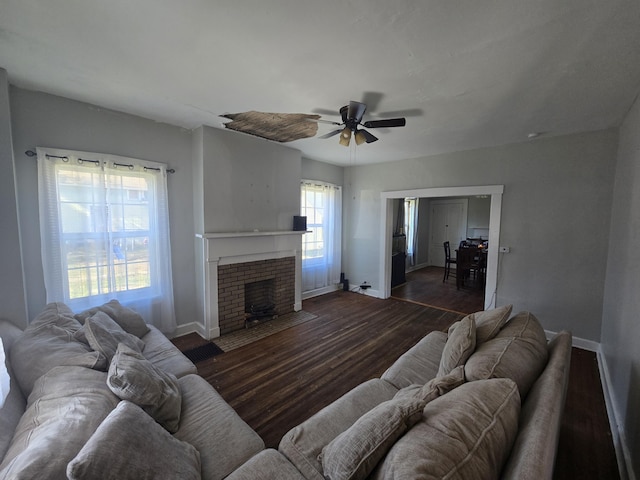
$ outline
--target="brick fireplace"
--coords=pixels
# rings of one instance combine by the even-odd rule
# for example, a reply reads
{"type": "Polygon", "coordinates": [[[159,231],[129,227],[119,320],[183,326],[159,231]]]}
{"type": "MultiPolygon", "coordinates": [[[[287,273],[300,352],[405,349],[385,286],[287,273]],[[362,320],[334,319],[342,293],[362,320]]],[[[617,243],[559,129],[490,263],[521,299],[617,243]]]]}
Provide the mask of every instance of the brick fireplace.
{"type": "MultiPolygon", "coordinates": [[[[259,310],[264,310],[267,306],[272,305],[272,315],[282,315],[294,311],[295,287],[295,256],[218,266],[218,306],[220,331],[221,335],[240,329],[245,328],[246,321],[252,317],[248,310],[252,304],[259,310]]],[[[264,320],[270,317],[265,313],[264,320]]]]}
{"type": "Polygon", "coordinates": [[[301,232],[295,231],[265,232],[213,233],[196,236],[202,243],[201,258],[202,266],[201,277],[198,282],[199,288],[200,319],[196,324],[196,329],[205,338],[210,339],[245,327],[248,318],[246,296],[255,294],[254,303],[273,303],[273,315],[281,315],[301,309],[301,232]]]}

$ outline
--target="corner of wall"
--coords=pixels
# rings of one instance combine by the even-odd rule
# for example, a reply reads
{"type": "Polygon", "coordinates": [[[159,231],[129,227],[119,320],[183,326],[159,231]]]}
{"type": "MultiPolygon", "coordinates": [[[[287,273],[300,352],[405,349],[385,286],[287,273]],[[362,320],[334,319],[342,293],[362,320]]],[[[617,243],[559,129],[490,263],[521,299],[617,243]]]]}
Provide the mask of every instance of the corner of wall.
{"type": "Polygon", "coordinates": [[[19,218],[18,204],[12,134],[12,124],[8,75],[6,70],[0,68],[0,168],[4,174],[0,177],[0,190],[1,194],[0,209],[0,218],[2,219],[3,233],[0,239],[0,263],[10,275],[4,275],[0,283],[0,315],[6,318],[19,327],[26,327],[28,314],[24,276],[24,270],[19,218]]]}

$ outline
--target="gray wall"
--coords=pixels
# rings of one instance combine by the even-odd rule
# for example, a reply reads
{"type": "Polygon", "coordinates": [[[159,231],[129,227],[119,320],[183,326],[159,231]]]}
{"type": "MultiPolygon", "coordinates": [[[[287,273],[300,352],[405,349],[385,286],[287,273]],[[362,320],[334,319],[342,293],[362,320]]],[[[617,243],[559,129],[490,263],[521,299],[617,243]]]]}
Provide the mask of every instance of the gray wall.
{"type": "MultiPolygon", "coordinates": [[[[11,108],[20,222],[29,317],[33,318],[44,307],[46,300],[41,261],[37,187],[37,167],[35,159],[25,156],[22,152],[39,146],[108,153],[163,162],[176,169],[176,173],[168,176],[169,205],[175,309],[178,322],[185,318],[192,319],[195,313],[194,304],[195,277],[194,240],[191,157],[191,132],[180,128],[129,115],[111,111],[60,97],[11,87],[11,108]]],[[[13,277],[3,274],[3,280],[13,282],[13,277]]]]}
{"type": "Polygon", "coordinates": [[[13,152],[9,87],[6,69],[0,69],[0,172],[0,214],[2,235],[0,235],[0,265],[2,265],[2,273],[0,283],[0,316],[21,327],[26,326],[27,317],[26,298],[23,273],[19,223],[17,212],[17,198],[14,157],[13,152]]]}
{"type": "Polygon", "coordinates": [[[204,194],[204,219],[203,224],[205,232],[228,232],[260,230],[264,231],[289,230],[293,229],[293,215],[300,215],[300,198],[301,156],[299,151],[259,138],[235,132],[207,127],[202,127],[203,155],[203,173],[202,177],[204,194]]]}
{"type": "Polygon", "coordinates": [[[339,166],[334,165],[305,158],[302,158],[302,179],[322,181],[325,182],[340,186],[344,186],[344,168],[339,166]]]}
{"type": "Polygon", "coordinates": [[[571,329],[576,336],[595,341],[600,340],[605,268],[617,143],[617,132],[613,130],[544,139],[511,145],[368,166],[346,168],[345,183],[348,189],[344,204],[346,215],[355,220],[348,223],[344,235],[349,252],[344,268],[352,282],[372,281],[372,288],[378,290],[380,243],[380,192],[424,188],[500,184],[505,186],[503,201],[500,244],[511,247],[511,253],[502,255],[499,263],[497,305],[513,304],[515,310],[530,310],[538,316],[547,330],[571,329]]]}
{"type": "Polygon", "coordinates": [[[605,376],[608,382],[621,433],[626,438],[627,454],[632,460],[636,479],[640,472],[640,376],[640,323],[639,319],[640,305],[639,285],[640,281],[640,101],[637,100],[621,128],[612,208],[609,252],[606,276],[601,339],[606,365],[605,376]]]}
{"type": "MultiPolygon", "coordinates": [[[[11,260],[21,258],[15,252],[23,248],[28,315],[22,314],[19,323],[25,324],[24,317],[34,318],[45,305],[46,299],[41,263],[37,189],[37,166],[35,160],[21,153],[39,146],[106,153],[164,162],[177,171],[168,178],[174,297],[178,325],[188,324],[198,317],[199,303],[197,280],[201,275],[200,253],[196,249],[195,233],[259,230],[291,230],[293,216],[300,213],[301,156],[299,151],[281,145],[229,131],[203,127],[192,132],[173,126],[55,96],[11,87],[10,94],[11,114],[0,114],[13,128],[13,144],[16,155],[16,180],[18,195],[18,217],[23,241],[18,240],[18,227],[11,228],[11,214],[16,217],[16,205],[2,212],[2,221],[9,231],[7,252],[11,252],[11,260]]],[[[14,281],[20,276],[6,273],[3,263],[3,278],[9,288],[1,289],[15,300],[21,299],[14,281]]],[[[1,316],[13,315],[3,304],[1,316]]]]}

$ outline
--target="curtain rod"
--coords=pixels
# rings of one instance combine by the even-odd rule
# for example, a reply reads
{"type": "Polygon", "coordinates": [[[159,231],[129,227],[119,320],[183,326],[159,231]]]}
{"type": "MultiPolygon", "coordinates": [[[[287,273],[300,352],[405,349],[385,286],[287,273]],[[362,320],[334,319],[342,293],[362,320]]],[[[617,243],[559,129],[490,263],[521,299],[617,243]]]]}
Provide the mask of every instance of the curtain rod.
{"type": "MultiPolygon", "coordinates": [[[[29,157],[34,157],[38,154],[32,150],[28,150],[24,153],[29,157]]],[[[96,160],[78,159],[84,162],[98,163],[99,161],[96,160]]],[[[175,169],[171,168],[166,170],[166,172],[171,174],[175,173],[175,169]]],[[[147,167],[143,167],[147,170],[154,170],[159,171],[159,168],[147,167]]],[[[118,166],[125,166],[131,168],[133,167],[133,165],[123,164],[115,164],[118,166]]],[[[68,158],[63,156],[58,156],[48,155],[49,157],[56,158],[68,158]]]]}

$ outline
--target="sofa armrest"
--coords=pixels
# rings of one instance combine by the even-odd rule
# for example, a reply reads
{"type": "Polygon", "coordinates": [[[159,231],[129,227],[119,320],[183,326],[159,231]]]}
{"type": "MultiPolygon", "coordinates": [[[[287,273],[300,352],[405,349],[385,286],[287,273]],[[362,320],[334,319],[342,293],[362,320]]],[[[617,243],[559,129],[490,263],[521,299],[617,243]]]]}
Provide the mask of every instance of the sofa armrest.
{"type": "Polygon", "coordinates": [[[564,331],[557,334],[548,344],[549,357],[547,365],[527,395],[521,411],[519,432],[502,474],[503,479],[536,480],[552,479],[569,377],[572,340],[571,332],[564,331]]]}
{"type": "Polygon", "coordinates": [[[7,320],[0,319],[0,336],[2,339],[2,345],[0,348],[5,348],[6,366],[10,379],[10,385],[9,392],[4,404],[0,409],[0,437],[0,463],[1,463],[11,442],[16,427],[26,408],[26,400],[17,382],[14,377],[9,358],[9,354],[10,348],[14,341],[22,334],[22,330],[7,320]]]}

